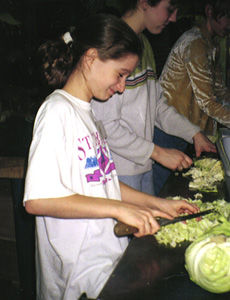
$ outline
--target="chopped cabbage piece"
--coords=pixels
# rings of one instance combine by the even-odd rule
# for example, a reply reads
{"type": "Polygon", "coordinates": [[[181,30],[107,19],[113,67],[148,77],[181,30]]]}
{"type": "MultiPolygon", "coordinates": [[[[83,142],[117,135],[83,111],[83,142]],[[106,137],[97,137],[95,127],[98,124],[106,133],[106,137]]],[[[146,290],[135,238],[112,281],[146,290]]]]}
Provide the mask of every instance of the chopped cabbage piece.
{"type": "Polygon", "coordinates": [[[224,180],[225,176],[224,169],[222,162],[218,159],[210,158],[202,158],[204,159],[199,159],[194,161],[193,166],[185,173],[182,175],[185,177],[191,176],[193,180],[189,182],[189,188],[197,190],[204,192],[216,192],[218,191],[217,186],[217,182],[225,181],[224,180]]]}
{"type": "MultiPolygon", "coordinates": [[[[202,202],[201,198],[202,194],[197,194],[193,197],[196,199],[186,199],[188,202],[196,204],[200,209],[202,211],[214,208],[216,209],[212,213],[202,216],[202,218],[199,222],[195,219],[191,219],[186,221],[186,223],[180,222],[161,227],[155,235],[158,243],[168,245],[172,247],[175,247],[182,243],[186,241],[191,242],[195,241],[199,237],[206,231],[211,228],[217,225],[222,223],[223,218],[227,220],[230,215],[230,204],[223,199],[219,199],[212,202],[202,202]]],[[[178,200],[183,197],[177,196],[170,199],[178,200]]]]}

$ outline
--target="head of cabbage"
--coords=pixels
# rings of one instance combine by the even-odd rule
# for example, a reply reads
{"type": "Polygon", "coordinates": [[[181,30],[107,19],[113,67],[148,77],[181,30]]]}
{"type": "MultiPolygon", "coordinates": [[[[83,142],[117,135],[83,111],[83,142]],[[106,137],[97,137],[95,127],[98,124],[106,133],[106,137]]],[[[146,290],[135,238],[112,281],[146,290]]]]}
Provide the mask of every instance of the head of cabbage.
{"type": "Polygon", "coordinates": [[[230,291],[230,223],[224,219],[222,224],[212,228],[203,235],[196,240],[186,249],[185,256],[185,266],[188,272],[190,279],[198,285],[204,289],[210,292],[215,293],[222,293],[230,291]]]}

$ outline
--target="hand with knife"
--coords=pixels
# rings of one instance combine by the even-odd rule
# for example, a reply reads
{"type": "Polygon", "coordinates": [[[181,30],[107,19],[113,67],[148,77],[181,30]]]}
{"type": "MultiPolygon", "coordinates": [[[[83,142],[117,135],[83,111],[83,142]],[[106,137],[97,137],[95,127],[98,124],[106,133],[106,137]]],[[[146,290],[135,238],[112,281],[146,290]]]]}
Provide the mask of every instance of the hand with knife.
{"type": "MultiPolygon", "coordinates": [[[[161,227],[164,226],[171,224],[173,224],[179,222],[186,222],[186,220],[192,219],[196,218],[197,220],[201,219],[201,216],[209,214],[214,211],[214,209],[210,209],[198,213],[185,215],[177,217],[176,217],[172,220],[164,218],[161,218],[157,219],[158,222],[161,227]]],[[[115,225],[114,230],[114,232],[117,237],[120,237],[128,235],[137,233],[138,231],[138,229],[137,228],[126,224],[121,222],[119,222],[115,225]]]]}
{"type": "Polygon", "coordinates": [[[135,190],[125,184],[120,182],[121,193],[122,195],[123,205],[119,208],[117,217],[114,218],[121,222],[130,225],[136,229],[133,233],[135,236],[140,237],[146,235],[151,235],[158,231],[160,227],[160,225],[156,219],[157,217],[165,218],[171,220],[183,213],[193,214],[199,212],[199,207],[193,204],[188,203],[186,200],[176,200],[164,199],[152,196],[135,190]]]}

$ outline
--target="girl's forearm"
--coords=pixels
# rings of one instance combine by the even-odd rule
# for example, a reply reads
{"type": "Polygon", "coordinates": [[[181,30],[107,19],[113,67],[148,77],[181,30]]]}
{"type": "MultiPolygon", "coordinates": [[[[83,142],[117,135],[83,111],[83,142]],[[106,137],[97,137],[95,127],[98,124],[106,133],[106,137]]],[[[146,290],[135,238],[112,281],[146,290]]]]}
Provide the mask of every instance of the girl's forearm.
{"type": "Polygon", "coordinates": [[[121,182],[120,181],[120,185],[122,200],[123,201],[130,204],[140,206],[149,207],[153,208],[157,207],[158,199],[160,198],[158,198],[142,192],[140,192],[136,190],[121,182]]]}
{"type": "Polygon", "coordinates": [[[122,201],[103,198],[90,197],[77,194],[71,196],[58,198],[38,199],[29,200],[25,202],[26,211],[31,214],[37,215],[54,217],[63,218],[114,218],[116,219],[120,212],[121,206],[125,204],[121,202],[122,201]]]}

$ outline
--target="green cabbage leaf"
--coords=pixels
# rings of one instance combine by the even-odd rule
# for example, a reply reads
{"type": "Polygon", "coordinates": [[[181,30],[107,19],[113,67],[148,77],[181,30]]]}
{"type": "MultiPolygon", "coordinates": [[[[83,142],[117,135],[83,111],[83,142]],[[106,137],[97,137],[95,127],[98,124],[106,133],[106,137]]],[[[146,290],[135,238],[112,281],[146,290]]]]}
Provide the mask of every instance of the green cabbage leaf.
{"type": "Polygon", "coordinates": [[[190,168],[187,172],[182,174],[183,177],[186,177],[191,176],[192,180],[189,183],[189,188],[193,190],[198,190],[202,192],[218,192],[217,185],[217,183],[225,180],[225,174],[223,164],[221,160],[214,158],[204,158],[200,159],[195,159],[193,163],[193,167],[190,168]]]}
{"type": "MultiPolygon", "coordinates": [[[[199,222],[195,219],[187,220],[186,223],[180,222],[162,227],[159,230],[155,235],[155,237],[159,244],[163,244],[167,246],[176,247],[180,245],[185,242],[192,242],[202,235],[208,230],[213,227],[222,223],[222,218],[228,219],[230,216],[230,203],[222,199],[218,199],[212,202],[202,202],[202,194],[198,193],[194,195],[195,199],[186,199],[190,203],[198,205],[201,211],[207,210],[215,208],[215,210],[211,213],[202,217],[202,218],[199,222]]],[[[179,199],[185,199],[177,195],[176,197],[171,197],[170,199],[178,200],[179,199]]]]}
{"type": "Polygon", "coordinates": [[[197,239],[186,249],[185,256],[185,268],[187,269],[190,279],[202,288],[210,292],[215,293],[224,293],[230,291],[230,224],[223,216],[222,221],[223,223],[212,228],[207,231],[201,236],[197,239]]]}

